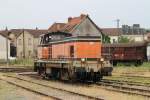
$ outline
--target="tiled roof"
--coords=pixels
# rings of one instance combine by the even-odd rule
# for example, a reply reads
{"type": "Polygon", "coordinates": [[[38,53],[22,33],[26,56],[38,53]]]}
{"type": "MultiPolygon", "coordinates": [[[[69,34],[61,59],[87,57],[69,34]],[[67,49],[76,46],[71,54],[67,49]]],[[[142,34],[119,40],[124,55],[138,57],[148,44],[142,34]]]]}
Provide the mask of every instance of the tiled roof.
{"type": "Polygon", "coordinates": [[[66,32],[71,33],[73,30],[78,24],[66,24],[61,30],[62,32],[66,32]]]}
{"type": "Polygon", "coordinates": [[[111,36],[117,36],[122,34],[123,32],[122,33],[122,28],[117,29],[119,28],[101,28],[102,32],[106,35],[111,36]]]}
{"type": "Polygon", "coordinates": [[[60,29],[66,25],[67,24],[63,23],[54,23],[48,30],[48,32],[56,32],[62,30],[60,29]]]}
{"type": "Polygon", "coordinates": [[[68,18],[68,22],[66,23],[55,23],[47,30],[50,32],[57,32],[58,31],[71,33],[75,27],[81,23],[88,15],[81,14],[79,17],[70,17],[68,18]]]}
{"type": "Polygon", "coordinates": [[[35,38],[38,38],[40,35],[45,34],[49,31],[45,30],[43,30],[37,29],[38,30],[30,29],[26,29],[23,31],[26,31],[33,35],[35,38]]]}
{"type": "Polygon", "coordinates": [[[1,35],[6,38],[11,39],[7,36],[8,32],[9,31],[2,30],[0,31],[0,35],[1,35]]]}
{"type": "MultiPolygon", "coordinates": [[[[49,31],[42,29],[44,30],[38,29],[12,29],[8,31],[16,35],[17,36],[19,36],[23,31],[23,30],[30,33],[31,34],[36,38],[40,36],[40,35],[48,32],[49,31]]],[[[4,35],[5,36],[7,36],[7,31],[6,30],[2,30],[1,32],[0,30],[0,33],[4,35]]]]}
{"type": "Polygon", "coordinates": [[[2,35],[6,37],[7,37],[7,34],[8,32],[4,30],[1,30],[0,33],[2,35]]]}
{"type": "Polygon", "coordinates": [[[23,32],[23,29],[11,29],[10,32],[16,35],[16,36],[23,32]]]}

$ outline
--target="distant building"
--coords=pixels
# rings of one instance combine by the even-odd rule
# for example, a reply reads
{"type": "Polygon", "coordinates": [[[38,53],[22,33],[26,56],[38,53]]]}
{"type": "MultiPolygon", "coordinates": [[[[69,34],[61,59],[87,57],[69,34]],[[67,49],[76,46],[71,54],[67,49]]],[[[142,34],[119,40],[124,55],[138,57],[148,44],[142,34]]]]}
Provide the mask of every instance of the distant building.
{"type": "Polygon", "coordinates": [[[102,28],[102,32],[106,35],[108,35],[110,38],[110,42],[113,43],[117,43],[118,41],[119,35],[120,37],[122,33],[122,29],[121,28],[117,29],[119,28],[102,28]]]}
{"type": "Polygon", "coordinates": [[[5,30],[1,30],[0,33],[4,35],[5,37],[7,35],[10,39],[10,56],[12,57],[16,57],[17,55],[17,47],[16,49],[17,45],[17,42],[16,44],[17,38],[17,37],[22,31],[22,29],[13,29],[9,30],[9,35],[8,32],[5,30]]]}
{"type": "Polygon", "coordinates": [[[133,24],[133,26],[123,25],[122,24],[122,29],[123,35],[141,35],[146,34],[146,30],[140,27],[140,24],[133,24]]]}
{"type": "Polygon", "coordinates": [[[26,58],[31,57],[29,58],[34,57],[36,57],[37,48],[39,36],[44,33],[47,33],[47,30],[38,30],[37,28],[35,29],[13,29],[9,30],[9,34],[8,35],[6,30],[1,30],[0,33],[4,35],[5,36],[7,35],[10,39],[10,56],[13,57],[20,57],[18,58],[24,57],[26,58]],[[18,36],[19,38],[20,39],[21,39],[22,42],[23,39],[22,38],[24,38],[19,36],[23,33],[24,31],[24,35],[25,43],[23,44],[18,43],[19,40],[18,40],[18,36]],[[32,43],[33,44],[28,43],[27,44],[28,40],[25,38],[30,38],[32,43]],[[24,45],[24,48],[26,49],[23,49],[23,45],[24,45]]]}
{"type": "Polygon", "coordinates": [[[122,24],[122,28],[102,28],[103,33],[109,36],[111,40],[111,43],[116,43],[117,42],[119,37],[122,36],[126,37],[136,42],[143,41],[147,40],[147,37],[146,30],[142,28],[141,29],[139,24],[133,24],[133,26],[123,25],[122,24]]]}
{"type": "Polygon", "coordinates": [[[17,37],[16,43],[17,51],[17,57],[20,58],[36,58],[37,56],[37,48],[39,44],[40,40],[39,41],[39,36],[43,34],[47,33],[47,30],[40,30],[28,29],[24,29],[17,37]]]}
{"type": "Polygon", "coordinates": [[[11,39],[7,38],[7,36],[0,33],[0,60],[6,60],[7,58],[7,52],[8,54],[8,58],[10,58],[10,40],[11,39]],[[8,53],[7,50],[7,39],[8,41],[8,53]]]}

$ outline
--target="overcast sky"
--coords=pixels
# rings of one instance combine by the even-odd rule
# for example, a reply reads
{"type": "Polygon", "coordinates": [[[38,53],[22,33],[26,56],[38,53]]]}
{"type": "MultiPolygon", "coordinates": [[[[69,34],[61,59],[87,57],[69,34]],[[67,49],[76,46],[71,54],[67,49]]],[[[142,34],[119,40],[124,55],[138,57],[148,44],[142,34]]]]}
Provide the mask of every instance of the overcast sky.
{"type": "Polygon", "coordinates": [[[9,29],[12,28],[36,28],[34,27],[43,28],[47,28],[52,24],[55,22],[66,22],[68,17],[71,16],[78,16],[82,13],[88,14],[99,27],[116,27],[116,23],[115,20],[117,19],[121,19],[120,24],[127,24],[132,25],[133,23],[137,23],[141,24],[141,28],[142,27],[150,28],[150,11],[149,13],[150,7],[150,0],[0,0],[0,29],[4,29],[7,25],[9,29]]]}

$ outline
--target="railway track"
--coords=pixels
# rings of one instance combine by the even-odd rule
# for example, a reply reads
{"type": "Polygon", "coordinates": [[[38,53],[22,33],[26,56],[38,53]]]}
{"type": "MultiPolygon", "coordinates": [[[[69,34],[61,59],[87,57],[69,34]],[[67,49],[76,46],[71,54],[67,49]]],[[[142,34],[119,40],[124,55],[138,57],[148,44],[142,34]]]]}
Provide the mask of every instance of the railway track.
{"type": "Polygon", "coordinates": [[[32,92],[34,92],[41,95],[48,96],[56,100],[65,100],[67,99],[70,100],[68,99],[73,100],[104,100],[104,99],[97,97],[95,97],[87,95],[81,94],[74,92],[73,92],[66,90],[54,87],[53,87],[43,84],[31,81],[32,80],[29,80],[17,77],[9,75],[2,75],[6,78],[10,80],[8,80],[0,78],[3,80],[11,84],[15,85],[19,87],[21,87],[32,92]],[[36,86],[36,89],[32,90],[34,89],[31,89],[31,87],[27,87],[24,85],[22,84],[21,86],[21,83],[31,84],[29,85],[32,86],[36,86]],[[42,89],[43,87],[43,90],[40,90],[40,88],[42,89]],[[20,85],[19,82],[20,82],[21,82],[20,85]],[[12,80],[14,81],[11,81],[12,80]]]}
{"type": "Polygon", "coordinates": [[[112,82],[116,82],[122,84],[134,85],[139,86],[145,86],[150,87],[150,80],[149,82],[150,78],[148,77],[144,77],[130,76],[116,76],[113,78],[114,77],[110,78],[103,79],[105,82],[105,80],[108,81],[109,79],[110,84],[112,82]]]}
{"type": "Polygon", "coordinates": [[[16,73],[23,72],[32,72],[34,70],[32,69],[21,67],[0,67],[0,72],[5,72],[3,73],[11,72],[12,74],[12,72],[16,73]]]}
{"type": "Polygon", "coordinates": [[[150,77],[148,76],[144,76],[132,75],[121,75],[119,76],[126,77],[130,77],[128,78],[133,77],[138,78],[136,77],[141,78],[150,79],[150,77]]]}
{"type": "Polygon", "coordinates": [[[104,88],[109,90],[121,92],[130,94],[139,95],[143,96],[150,97],[150,87],[149,86],[139,85],[127,82],[122,82],[115,80],[117,81],[111,80],[105,80],[107,79],[103,80],[100,82],[95,84],[99,86],[104,86],[104,88]]]}
{"type": "Polygon", "coordinates": [[[10,84],[21,88],[34,93],[39,95],[49,97],[50,99],[57,100],[62,100],[56,97],[52,96],[51,96],[41,92],[28,88],[24,86],[19,85],[12,82],[6,80],[0,79],[1,80],[2,80],[10,84]]]}
{"type": "MultiPolygon", "coordinates": [[[[143,85],[137,84],[139,85],[132,83],[131,83],[127,81],[112,80],[103,79],[101,82],[95,84],[99,85],[97,86],[102,85],[106,87],[105,89],[106,89],[119,92],[130,94],[139,95],[143,96],[150,97],[150,87],[143,85]],[[106,88],[108,87],[114,87],[112,88],[106,88]]],[[[90,85],[89,85],[87,86],[92,86],[90,85]]]]}
{"type": "Polygon", "coordinates": [[[124,80],[115,80],[107,79],[103,79],[102,82],[109,83],[111,84],[115,82],[121,85],[121,84],[124,85],[124,84],[134,86],[139,86],[150,87],[150,84],[143,83],[139,82],[136,82],[124,80]]]}

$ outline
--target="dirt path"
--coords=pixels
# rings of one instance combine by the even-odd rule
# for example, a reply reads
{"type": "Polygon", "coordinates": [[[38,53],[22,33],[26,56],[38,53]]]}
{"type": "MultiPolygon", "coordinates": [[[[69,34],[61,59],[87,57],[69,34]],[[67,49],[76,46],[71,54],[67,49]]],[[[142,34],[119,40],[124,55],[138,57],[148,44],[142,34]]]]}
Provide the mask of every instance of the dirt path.
{"type": "Polygon", "coordinates": [[[94,99],[99,100],[101,100],[101,98],[97,98],[84,95],[80,95],[76,93],[68,91],[64,91],[63,89],[59,90],[61,89],[57,89],[52,87],[48,87],[37,83],[32,83],[35,81],[25,81],[21,79],[10,77],[5,76],[1,76],[1,79],[6,81],[12,84],[14,84],[20,87],[22,87],[28,90],[33,91],[37,93],[37,92],[41,94],[43,94],[50,97],[53,97],[60,100],[96,100],[94,99]]]}
{"type": "Polygon", "coordinates": [[[88,86],[90,87],[80,85],[68,84],[62,83],[60,82],[48,81],[37,79],[32,78],[24,76],[18,76],[21,77],[26,78],[28,80],[32,80],[32,81],[47,85],[54,87],[60,88],[75,92],[84,94],[89,95],[96,97],[100,97],[106,100],[150,100],[150,98],[136,95],[131,95],[117,92],[105,90],[105,89],[98,87],[94,85],[88,86]]]}
{"type": "Polygon", "coordinates": [[[1,80],[0,81],[0,100],[49,100],[51,99],[43,96],[41,96],[36,94],[25,90],[9,84],[1,80]]]}

